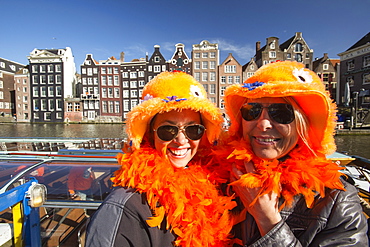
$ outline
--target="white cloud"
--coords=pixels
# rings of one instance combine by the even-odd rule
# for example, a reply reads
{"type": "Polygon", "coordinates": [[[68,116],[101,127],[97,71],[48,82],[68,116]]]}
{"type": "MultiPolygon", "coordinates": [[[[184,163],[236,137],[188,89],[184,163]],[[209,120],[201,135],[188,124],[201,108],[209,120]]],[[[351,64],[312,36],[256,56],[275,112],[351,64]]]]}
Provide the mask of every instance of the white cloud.
{"type": "Polygon", "coordinates": [[[222,52],[226,52],[231,53],[237,58],[244,59],[248,61],[255,55],[255,48],[253,45],[247,44],[240,46],[242,45],[237,45],[225,40],[221,39],[215,39],[209,42],[214,43],[218,43],[219,49],[222,52]]]}

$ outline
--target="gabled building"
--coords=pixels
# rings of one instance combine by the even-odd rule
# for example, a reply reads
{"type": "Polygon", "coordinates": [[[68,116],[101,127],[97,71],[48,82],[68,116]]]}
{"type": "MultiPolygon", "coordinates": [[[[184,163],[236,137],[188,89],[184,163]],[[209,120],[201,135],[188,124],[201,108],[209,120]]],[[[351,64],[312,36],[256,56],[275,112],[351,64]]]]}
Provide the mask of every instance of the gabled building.
{"type": "Polygon", "coordinates": [[[218,66],[218,70],[220,85],[219,89],[220,95],[220,96],[219,100],[220,104],[219,108],[223,111],[224,111],[224,99],[223,101],[224,94],[224,90],[225,92],[227,86],[229,86],[233,84],[237,84],[241,83],[242,75],[242,67],[239,63],[233,56],[230,52],[226,59],[218,66]]]}
{"type": "Polygon", "coordinates": [[[83,105],[83,111],[82,115],[83,117],[83,121],[95,121],[96,117],[100,115],[100,87],[99,72],[100,68],[99,67],[99,63],[94,59],[92,54],[87,54],[85,59],[83,63],[80,67],[81,69],[81,81],[77,97],[80,98],[81,102],[83,105]]]}
{"type": "Polygon", "coordinates": [[[295,61],[300,62],[304,64],[306,68],[312,69],[313,54],[313,50],[309,48],[309,47],[305,40],[304,40],[301,32],[296,32],[295,35],[280,45],[279,42],[279,38],[275,37],[270,37],[266,39],[266,45],[261,48],[259,40],[256,44],[256,51],[255,60],[258,67],[260,67],[268,63],[274,62],[278,60],[284,61],[286,60],[291,61],[295,61]]]}
{"type": "Polygon", "coordinates": [[[68,47],[60,49],[34,49],[28,57],[29,62],[30,76],[31,102],[31,122],[64,122],[64,98],[74,98],[74,91],[76,84],[76,69],[71,48],[68,47]]]}
{"type": "Polygon", "coordinates": [[[171,59],[168,61],[169,65],[169,71],[181,71],[191,74],[192,68],[192,61],[187,55],[184,48],[185,47],[184,44],[179,43],[175,45],[176,49],[171,59]]]}
{"type": "Polygon", "coordinates": [[[16,118],[17,122],[30,122],[31,110],[30,103],[29,105],[30,93],[30,77],[29,72],[27,66],[23,68],[22,68],[17,72],[16,72],[14,76],[15,96],[15,100],[16,118]]]}
{"type": "Polygon", "coordinates": [[[123,97],[122,95],[123,101],[123,120],[125,120],[128,112],[134,107],[139,104],[141,99],[142,93],[144,87],[147,82],[147,59],[143,58],[138,59],[134,59],[130,62],[125,62],[121,64],[122,83],[123,97]]]}
{"type": "Polygon", "coordinates": [[[336,99],[336,91],[338,80],[337,70],[337,66],[339,62],[339,59],[331,59],[329,58],[327,53],[324,53],[324,56],[315,60],[313,63],[313,71],[320,77],[326,88],[330,93],[331,97],[335,102],[336,99]]]}
{"type": "Polygon", "coordinates": [[[160,47],[159,45],[155,45],[154,47],[154,51],[150,58],[149,59],[147,65],[147,78],[145,81],[147,82],[151,80],[156,76],[162,72],[170,70],[169,69],[169,64],[168,64],[163,56],[160,51],[160,47]]]}
{"type": "Polygon", "coordinates": [[[121,59],[117,59],[113,56],[105,60],[99,61],[100,88],[100,113],[99,122],[118,122],[122,121],[122,115],[123,115],[121,95],[122,89],[121,77],[120,73],[121,67],[121,59]]]}
{"type": "Polygon", "coordinates": [[[216,43],[213,44],[206,40],[204,40],[197,44],[192,45],[192,68],[191,73],[197,81],[201,83],[204,87],[207,93],[207,97],[214,103],[218,106],[220,105],[219,93],[218,86],[219,88],[218,77],[219,53],[218,44],[216,43]]]}
{"type": "Polygon", "coordinates": [[[345,97],[344,99],[346,84],[348,83],[350,90],[350,96],[352,99],[357,101],[357,106],[359,107],[370,108],[370,32],[369,32],[344,52],[338,54],[340,57],[340,86],[338,95],[340,95],[338,102],[343,104],[345,101],[345,97]]]}
{"type": "Polygon", "coordinates": [[[243,74],[242,77],[242,82],[243,82],[249,78],[249,77],[253,76],[256,71],[257,71],[258,67],[254,59],[255,58],[251,58],[251,60],[242,67],[243,74]]]}
{"type": "Polygon", "coordinates": [[[16,117],[15,97],[14,78],[15,74],[21,69],[25,68],[27,66],[22,64],[15,62],[2,58],[0,58],[0,117],[5,121],[14,121],[13,117],[16,117]]]}

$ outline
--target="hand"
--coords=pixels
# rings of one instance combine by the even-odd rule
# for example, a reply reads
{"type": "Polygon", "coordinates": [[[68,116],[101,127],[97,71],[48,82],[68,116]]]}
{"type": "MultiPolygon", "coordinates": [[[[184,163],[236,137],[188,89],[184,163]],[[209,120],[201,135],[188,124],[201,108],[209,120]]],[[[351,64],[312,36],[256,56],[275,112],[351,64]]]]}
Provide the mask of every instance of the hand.
{"type": "MultiPolygon", "coordinates": [[[[281,216],[279,212],[278,203],[279,201],[278,194],[274,192],[268,193],[269,194],[260,195],[261,188],[249,188],[238,185],[233,185],[233,189],[240,198],[244,205],[247,209],[249,213],[253,216],[258,226],[261,236],[263,236],[269,232],[275,225],[281,221],[281,216]],[[256,198],[255,204],[251,206],[250,205],[256,198]]],[[[231,174],[231,182],[238,180],[243,174],[240,170],[233,166],[231,174]]],[[[249,163],[245,163],[245,169],[247,173],[255,173],[255,169],[252,162],[247,162],[249,163]]]]}

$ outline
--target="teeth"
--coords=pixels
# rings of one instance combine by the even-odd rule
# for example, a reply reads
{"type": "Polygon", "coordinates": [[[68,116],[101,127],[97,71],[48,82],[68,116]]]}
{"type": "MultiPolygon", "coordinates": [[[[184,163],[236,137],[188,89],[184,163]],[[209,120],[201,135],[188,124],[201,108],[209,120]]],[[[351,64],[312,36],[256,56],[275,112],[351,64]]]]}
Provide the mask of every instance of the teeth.
{"type": "Polygon", "coordinates": [[[171,153],[178,156],[182,156],[186,154],[188,150],[187,149],[183,149],[171,150],[170,148],[171,153]]]}
{"type": "Polygon", "coordinates": [[[262,142],[272,142],[278,140],[276,139],[271,138],[265,139],[255,138],[259,141],[262,142]]]}

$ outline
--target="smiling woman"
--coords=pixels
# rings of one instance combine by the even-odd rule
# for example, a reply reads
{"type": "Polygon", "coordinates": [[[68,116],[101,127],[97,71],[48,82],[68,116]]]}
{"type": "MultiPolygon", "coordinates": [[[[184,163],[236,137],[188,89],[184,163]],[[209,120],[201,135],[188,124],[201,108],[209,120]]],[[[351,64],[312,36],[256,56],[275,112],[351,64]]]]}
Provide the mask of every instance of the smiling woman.
{"type": "Polygon", "coordinates": [[[206,97],[206,93],[202,85],[191,76],[182,72],[163,72],[145,86],[143,92],[143,102],[132,110],[128,115],[126,129],[129,140],[125,149],[125,154],[118,155],[118,160],[121,167],[116,173],[112,181],[117,188],[108,197],[93,217],[89,225],[86,246],[152,246],[156,247],[169,246],[224,246],[228,245],[232,223],[229,217],[229,209],[234,207],[233,199],[221,195],[217,182],[209,178],[215,178],[211,169],[204,166],[208,162],[210,149],[214,141],[218,138],[223,120],[221,113],[206,97]]]}
{"type": "Polygon", "coordinates": [[[232,164],[230,183],[243,204],[239,206],[241,222],[235,229],[244,245],[253,246],[368,246],[367,227],[356,188],[342,179],[339,166],[325,157],[335,151],[334,134],[336,108],[319,77],[299,62],[276,62],[262,67],[243,84],[230,86],[225,92],[225,106],[231,121],[230,137],[224,141],[230,145],[226,147],[227,161],[232,164]]]}

